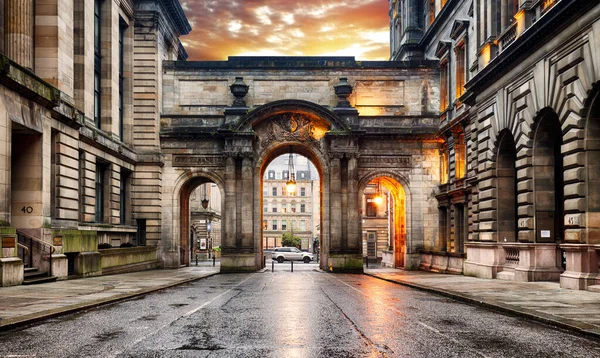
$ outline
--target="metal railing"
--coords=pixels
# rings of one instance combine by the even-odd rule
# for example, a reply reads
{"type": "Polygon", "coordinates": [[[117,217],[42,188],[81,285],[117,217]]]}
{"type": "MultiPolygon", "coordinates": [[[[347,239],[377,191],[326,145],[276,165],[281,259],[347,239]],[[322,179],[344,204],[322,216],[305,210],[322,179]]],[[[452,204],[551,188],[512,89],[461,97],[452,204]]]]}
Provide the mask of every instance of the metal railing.
{"type": "Polygon", "coordinates": [[[23,261],[25,267],[28,268],[33,267],[34,263],[34,250],[39,253],[41,261],[48,261],[49,265],[48,274],[50,278],[52,275],[52,254],[56,251],[56,247],[17,229],[18,247],[18,255],[23,261]]]}
{"type": "Polygon", "coordinates": [[[505,259],[507,264],[514,265],[518,265],[519,263],[519,255],[520,251],[519,248],[515,247],[504,247],[505,253],[505,259]]]}

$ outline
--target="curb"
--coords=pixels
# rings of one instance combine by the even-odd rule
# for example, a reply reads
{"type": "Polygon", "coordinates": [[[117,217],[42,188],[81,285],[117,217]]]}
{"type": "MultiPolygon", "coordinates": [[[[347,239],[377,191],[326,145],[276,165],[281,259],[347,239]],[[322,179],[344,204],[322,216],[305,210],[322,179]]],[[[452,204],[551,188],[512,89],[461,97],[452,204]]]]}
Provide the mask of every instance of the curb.
{"type": "Polygon", "coordinates": [[[72,305],[41,312],[33,313],[0,321],[0,332],[8,331],[17,328],[25,326],[52,318],[75,313],[98,307],[123,301],[133,298],[180,285],[211,277],[219,274],[219,272],[214,272],[203,276],[186,279],[176,282],[150,288],[143,289],[139,291],[130,293],[125,293],[108,298],[94,300],[90,302],[72,305]]]}
{"type": "Polygon", "coordinates": [[[497,303],[493,303],[475,298],[471,296],[451,291],[444,290],[400,280],[393,279],[377,276],[377,274],[364,273],[365,275],[389,282],[454,299],[461,302],[485,308],[494,311],[513,316],[525,318],[548,325],[567,330],[596,339],[600,339],[600,331],[597,331],[597,327],[585,323],[569,320],[561,321],[552,316],[536,312],[535,313],[528,309],[518,309],[514,307],[497,303]]]}

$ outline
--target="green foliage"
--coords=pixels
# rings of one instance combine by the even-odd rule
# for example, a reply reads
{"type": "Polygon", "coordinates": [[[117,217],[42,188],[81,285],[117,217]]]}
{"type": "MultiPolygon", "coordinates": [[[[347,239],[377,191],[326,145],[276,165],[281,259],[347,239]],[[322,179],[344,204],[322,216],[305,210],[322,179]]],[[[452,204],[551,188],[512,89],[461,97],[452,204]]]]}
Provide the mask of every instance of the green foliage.
{"type": "Polygon", "coordinates": [[[218,247],[213,247],[213,248],[212,250],[216,252],[220,252],[221,250],[220,246],[216,246],[218,247]]]}
{"type": "Polygon", "coordinates": [[[282,234],[281,246],[286,247],[295,247],[299,248],[301,245],[301,240],[299,237],[295,236],[290,232],[286,232],[282,234]]]}

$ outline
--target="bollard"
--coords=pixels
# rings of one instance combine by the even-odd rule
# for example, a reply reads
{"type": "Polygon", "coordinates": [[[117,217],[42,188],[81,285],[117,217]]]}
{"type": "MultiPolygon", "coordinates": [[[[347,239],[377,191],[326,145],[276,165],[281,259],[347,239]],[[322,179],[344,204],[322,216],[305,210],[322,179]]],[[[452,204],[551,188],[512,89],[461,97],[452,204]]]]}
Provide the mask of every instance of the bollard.
{"type": "Polygon", "coordinates": [[[369,260],[367,256],[366,261],[366,268],[370,267],[369,266],[369,260]]]}
{"type": "Polygon", "coordinates": [[[266,267],[266,256],[263,256],[263,267],[266,267]]]}
{"type": "Polygon", "coordinates": [[[272,272],[274,272],[274,261],[272,261],[272,272]]]}
{"type": "Polygon", "coordinates": [[[216,263],[216,258],[214,254],[212,257],[213,265],[214,268],[216,263]]]}
{"type": "Polygon", "coordinates": [[[293,263],[295,262],[291,261],[290,260],[291,264],[291,272],[293,272],[293,263]]]}
{"type": "Polygon", "coordinates": [[[198,255],[197,252],[195,258],[196,256],[196,266],[198,266],[198,255]]]}

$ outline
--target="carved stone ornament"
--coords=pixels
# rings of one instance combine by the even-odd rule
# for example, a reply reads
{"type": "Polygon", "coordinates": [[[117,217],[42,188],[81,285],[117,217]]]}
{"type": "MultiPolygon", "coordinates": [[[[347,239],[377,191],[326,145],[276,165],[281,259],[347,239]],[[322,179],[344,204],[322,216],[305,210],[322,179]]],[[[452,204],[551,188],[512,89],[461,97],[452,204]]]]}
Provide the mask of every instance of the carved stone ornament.
{"type": "Polygon", "coordinates": [[[293,141],[315,144],[319,144],[315,136],[315,124],[309,119],[300,114],[294,113],[286,113],[277,116],[271,120],[269,122],[266,128],[265,136],[261,141],[261,147],[268,147],[272,142],[293,141]]]}

